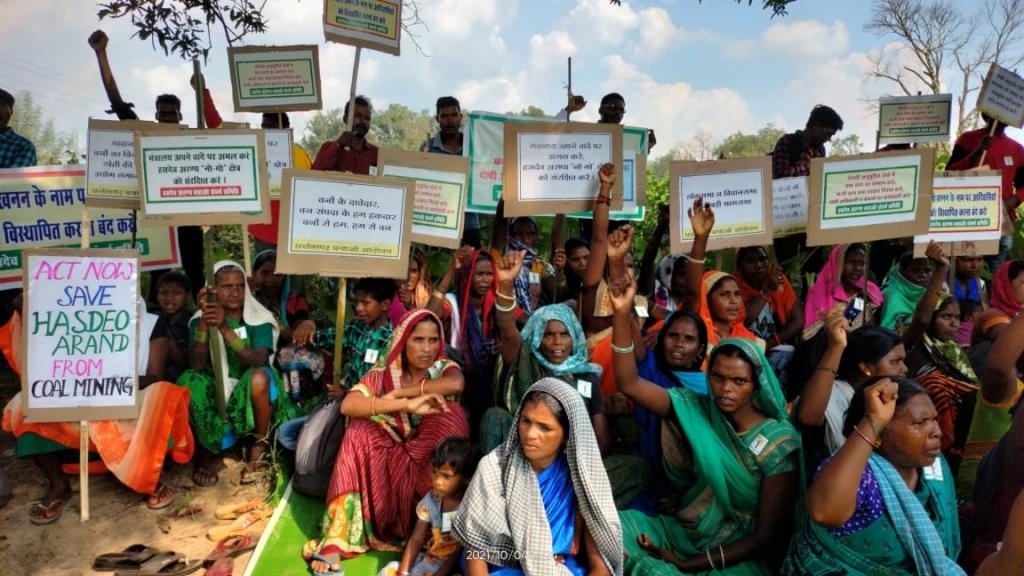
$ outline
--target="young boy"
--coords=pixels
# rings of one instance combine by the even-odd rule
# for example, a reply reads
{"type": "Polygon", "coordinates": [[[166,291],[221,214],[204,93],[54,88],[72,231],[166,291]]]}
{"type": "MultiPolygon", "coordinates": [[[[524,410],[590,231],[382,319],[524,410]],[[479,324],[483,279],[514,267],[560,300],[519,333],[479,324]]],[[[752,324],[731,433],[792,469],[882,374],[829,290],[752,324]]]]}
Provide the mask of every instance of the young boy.
{"type": "Polygon", "coordinates": [[[436,448],[432,457],[433,479],[433,489],[425,495],[416,508],[417,522],[407,542],[400,562],[390,562],[378,576],[448,576],[458,564],[461,546],[451,535],[451,520],[461,501],[481,458],[480,451],[465,437],[449,437],[436,448]]]}
{"type": "Polygon", "coordinates": [[[166,323],[170,340],[168,363],[164,371],[165,377],[172,382],[176,382],[181,373],[188,369],[189,333],[189,321],[193,312],[189,305],[191,290],[191,283],[187,275],[178,271],[171,271],[163,274],[158,278],[156,288],[156,299],[160,317],[166,323]]]}
{"type": "Polygon", "coordinates": [[[355,318],[345,323],[342,348],[343,361],[340,383],[345,390],[351,389],[376,362],[378,357],[387,353],[387,346],[393,330],[388,312],[397,290],[394,280],[382,278],[364,278],[357,280],[353,288],[355,318]]]}

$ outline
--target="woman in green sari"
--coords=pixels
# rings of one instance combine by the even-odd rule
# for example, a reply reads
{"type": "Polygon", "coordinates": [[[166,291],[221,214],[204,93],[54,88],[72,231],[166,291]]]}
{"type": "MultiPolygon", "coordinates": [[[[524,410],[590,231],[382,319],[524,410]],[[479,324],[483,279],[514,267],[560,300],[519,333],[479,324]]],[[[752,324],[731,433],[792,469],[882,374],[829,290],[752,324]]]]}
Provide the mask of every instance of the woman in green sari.
{"type": "Polygon", "coordinates": [[[724,339],[711,353],[707,368],[710,395],[702,396],[682,387],[667,389],[639,378],[632,355],[631,328],[635,284],[631,276],[616,282],[610,290],[614,310],[613,341],[615,376],[621,390],[637,404],[664,419],[663,445],[665,473],[680,496],[678,504],[661,503],[672,512],[653,517],[634,510],[621,512],[627,572],[634,575],[723,574],[740,575],[768,575],[776,572],[790,533],[793,511],[800,484],[800,451],[798,435],[786,416],[785,402],[777,380],[761,350],[747,339],[724,339]]]}
{"type": "Polygon", "coordinates": [[[881,378],[853,399],[846,421],[847,440],[837,453],[823,464],[807,492],[806,503],[807,512],[796,533],[782,573],[802,576],[859,575],[884,576],[945,576],[965,574],[954,561],[961,549],[954,479],[941,453],[941,435],[935,407],[925,390],[913,380],[881,378]]]}
{"type": "Polygon", "coordinates": [[[177,383],[190,389],[190,418],[200,451],[191,480],[198,486],[214,485],[218,479],[212,456],[232,447],[240,436],[252,434],[256,437],[241,477],[241,484],[255,482],[257,474],[269,469],[264,459],[271,425],[300,416],[283,387],[281,378],[271,366],[278,337],[278,327],[273,314],[257,302],[249,290],[243,268],[233,261],[221,261],[214,266],[214,286],[201,289],[198,300],[203,305],[190,322],[190,369],[180,376],[177,383]],[[213,364],[220,363],[225,379],[220,392],[217,388],[213,364]],[[212,338],[220,339],[220,354],[215,358],[209,345],[212,338]],[[216,291],[217,302],[206,301],[209,291],[216,291]]]}

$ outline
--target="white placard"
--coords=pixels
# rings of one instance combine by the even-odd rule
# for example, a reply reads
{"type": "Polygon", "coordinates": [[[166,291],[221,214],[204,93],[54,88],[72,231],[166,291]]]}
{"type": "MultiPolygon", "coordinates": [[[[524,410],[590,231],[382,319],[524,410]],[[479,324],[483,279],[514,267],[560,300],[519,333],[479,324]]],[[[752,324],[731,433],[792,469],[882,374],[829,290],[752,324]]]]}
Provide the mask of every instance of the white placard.
{"type": "Polygon", "coordinates": [[[808,208],[808,177],[793,177],[773,180],[773,208],[774,236],[779,237],[806,232],[808,208]]]}
{"type": "Polygon", "coordinates": [[[966,242],[999,241],[1001,237],[1003,206],[1001,194],[1002,177],[997,171],[987,175],[967,175],[960,177],[936,177],[933,181],[933,192],[929,220],[929,230],[927,234],[914,236],[914,244],[927,244],[930,240],[941,243],[956,242],[966,242]]]}
{"type": "Polygon", "coordinates": [[[292,129],[264,129],[265,153],[268,169],[268,179],[270,198],[275,199],[280,197],[282,170],[293,167],[292,148],[292,129]]]}
{"type": "Polygon", "coordinates": [[[518,135],[519,162],[518,197],[520,201],[543,200],[591,200],[596,196],[599,183],[597,172],[603,164],[612,162],[612,135],[600,133],[585,133],[576,132],[564,134],[526,133],[518,135]]]}
{"type": "Polygon", "coordinates": [[[1024,127],[1024,79],[1012,72],[993,63],[989,71],[978,97],[977,107],[1002,122],[1019,128],[1024,127]]]}

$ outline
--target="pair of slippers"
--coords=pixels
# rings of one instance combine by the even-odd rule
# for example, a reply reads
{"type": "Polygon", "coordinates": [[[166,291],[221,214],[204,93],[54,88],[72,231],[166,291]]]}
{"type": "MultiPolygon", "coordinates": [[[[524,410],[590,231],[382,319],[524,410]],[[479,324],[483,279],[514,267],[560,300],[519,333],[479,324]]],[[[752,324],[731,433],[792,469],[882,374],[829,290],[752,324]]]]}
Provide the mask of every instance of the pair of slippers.
{"type": "MultiPolygon", "coordinates": [[[[215,543],[234,536],[242,536],[246,534],[252,526],[263,521],[271,516],[273,511],[270,507],[264,506],[260,506],[235,516],[232,523],[213,527],[207,532],[207,538],[215,543]]],[[[218,515],[219,518],[228,519],[223,517],[218,515]]]]}
{"type": "Polygon", "coordinates": [[[259,533],[247,533],[240,535],[231,536],[220,541],[203,562],[207,569],[204,576],[232,576],[234,569],[234,557],[245,552],[252,550],[256,547],[260,537],[259,533]]]}
{"type": "Polygon", "coordinates": [[[109,572],[114,572],[116,576],[182,576],[190,574],[198,570],[204,563],[199,560],[188,560],[171,551],[163,551],[141,544],[136,544],[126,548],[121,552],[102,554],[95,558],[92,567],[94,571],[109,572]]]}

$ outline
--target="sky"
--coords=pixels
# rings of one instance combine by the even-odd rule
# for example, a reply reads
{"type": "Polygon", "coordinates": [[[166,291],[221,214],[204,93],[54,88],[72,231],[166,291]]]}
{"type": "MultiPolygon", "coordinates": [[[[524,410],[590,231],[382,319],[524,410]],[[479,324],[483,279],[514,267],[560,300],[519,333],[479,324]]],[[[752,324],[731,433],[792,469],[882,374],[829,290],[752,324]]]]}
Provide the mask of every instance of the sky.
{"type": "MultiPolygon", "coordinates": [[[[378,110],[395,101],[416,110],[432,109],[437,96],[453,94],[466,110],[504,112],[536,105],[552,115],[566,103],[567,57],[573,57],[573,92],[584,95],[590,103],[574,120],[596,121],[599,96],[611,91],[622,93],[627,103],[625,123],[657,130],[656,156],[704,131],[717,142],[737,131],[752,133],[770,122],[789,131],[802,127],[812,106],[821,103],[834,107],[846,121],[842,134],[857,133],[867,148],[873,148],[877,119],[872,104],[880,96],[897,94],[894,84],[866,78],[869,56],[895,41],[864,32],[873,4],[867,0],[796,0],[787,16],[773,18],[755,1],[753,6],[728,0],[633,0],[614,7],[606,0],[418,0],[425,25],[416,29],[421,50],[406,36],[400,57],[367,50],[362,51],[357,91],[370,97],[378,110]]],[[[134,103],[141,119],[152,119],[155,96],[169,91],[182,97],[185,121],[195,121],[195,106],[187,85],[193,65],[131,36],[134,30],[125,20],[96,20],[96,3],[85,0],[0,0],[6,16],[0,20],[0,86],[12,93],[28,89],[61,131],[79,133],[83,144],[88,117],[102,118],[108,105],[86,37],[99,28],[110,36],[109,56],[123,98],[134,103]]],[[[319,44],[325,109],[342,107],[349,94],[354,47],[323,41],[321,0],[267,0],[264,12],[270,31],[244,39],[247,45],[319,44]]],[[[259,124],[257,114],[233,114],[224,38],[217,35],[204,74],[224,119],[259,124]]],[[[313,112],[290,114],[298,139],[313,112]]],[[[981,0],[959,0],[965,12],[981,5],[981,0]]],[[[1011,135],[1022,141],[1021,131],[1011,130],[1011,135]]]]}

